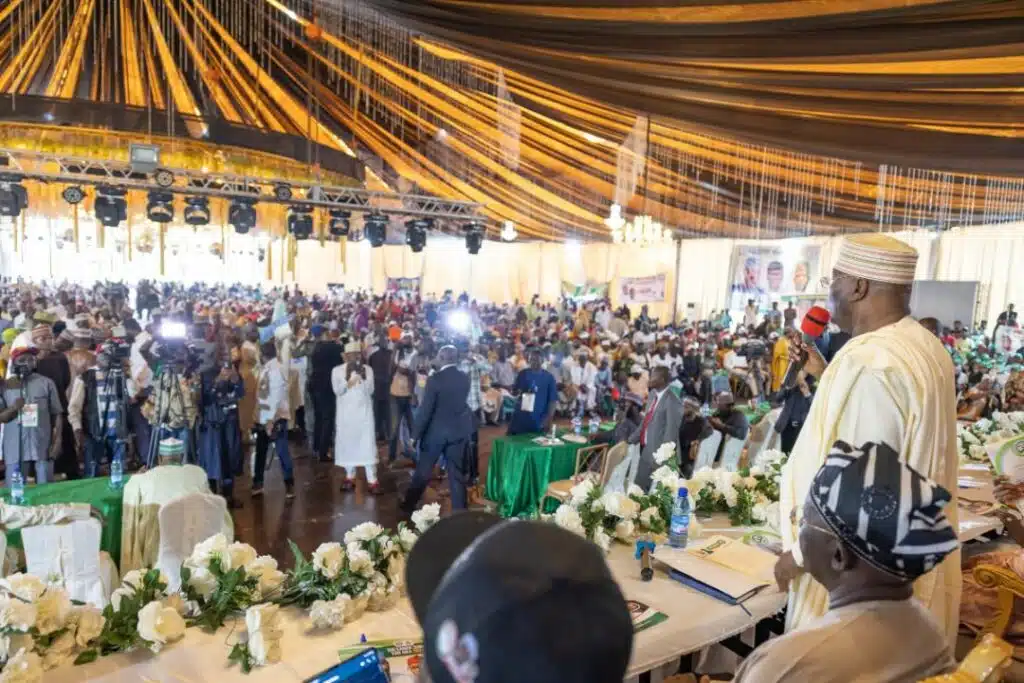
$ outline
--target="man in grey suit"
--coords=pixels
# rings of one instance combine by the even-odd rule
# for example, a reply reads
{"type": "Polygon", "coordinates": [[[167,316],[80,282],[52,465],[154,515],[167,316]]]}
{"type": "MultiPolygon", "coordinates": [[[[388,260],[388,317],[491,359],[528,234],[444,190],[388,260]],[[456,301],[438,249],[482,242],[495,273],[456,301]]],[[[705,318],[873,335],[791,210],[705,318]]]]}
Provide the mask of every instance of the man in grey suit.
{"type": "Polygon", "coordinates": [[[652,369],[650,374],[648,399],[640,425],[627,440],[631,444],[641,444],[641,453],[639,463],[636,470],[635,483],[646,492],[650,486],[652,474],[657,466],[653,458],[654,452],[663,444],[667,442],[675,443],[678,452],[679,446],[678,442],[679,430],[683,412],[682,401],[668,387],[670,379],[668,367],[659,366],[652,369]]]}

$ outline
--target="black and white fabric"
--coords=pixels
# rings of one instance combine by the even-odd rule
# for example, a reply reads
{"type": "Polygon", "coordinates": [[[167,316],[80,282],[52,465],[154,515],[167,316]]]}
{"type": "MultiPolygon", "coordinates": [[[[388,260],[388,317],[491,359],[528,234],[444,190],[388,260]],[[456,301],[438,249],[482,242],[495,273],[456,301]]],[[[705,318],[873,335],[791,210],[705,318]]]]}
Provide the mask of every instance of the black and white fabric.
{"type": "Polygon", "coordinates": [[[812,485],[809,498],[831,529],[861,558],[881,570],[903,578],[914,579],[928,572],[959,545],[956,531],[945,515],[944,508],[951,500],[950,493],[900,460],[896,451],[885,443],[867,443],[857,448],[837,440],[812,485]]]}

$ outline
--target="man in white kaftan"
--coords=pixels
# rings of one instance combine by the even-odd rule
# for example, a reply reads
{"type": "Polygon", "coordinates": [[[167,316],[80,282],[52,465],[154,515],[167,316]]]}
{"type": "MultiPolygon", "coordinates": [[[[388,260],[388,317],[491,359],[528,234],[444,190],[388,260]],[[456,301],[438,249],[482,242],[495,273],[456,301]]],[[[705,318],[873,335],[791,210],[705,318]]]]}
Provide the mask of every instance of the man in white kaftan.
{"type": "MultiPolygon", "coordinates": [[[[858,319],[850,326],[855,336],[837,353],[820,378],[810,412],[783,473],[780,490],[781,526],[784,546],[798,564],[802,563],[797,538],[802,505],[814,476],[837,439],[851,444],[877,440],[897,446],[902,460],[951,492],[954,500],[944,511],[957,529],[957,484],[956,413],[952,361],[940,342],[914,319],[899,312],[903,305],[878,304],[877,297],[909,297],[909,285],[913,282],[916,252],[898,240],[876,233],[846,237],[836,265],[832,293],[837,305],[837,316],[858,319]]],[[[939,567],[915,582],[915,594],[944,628],[952,646],[956,638],[961,588],[960,551],[949,554],[939,567]]],[[[806,573],[791,581],[787,629],[796,629],[828,611],[828,593],[806,573]]],[[[836,320],[846,330],[845,320],[836,320]]]]}

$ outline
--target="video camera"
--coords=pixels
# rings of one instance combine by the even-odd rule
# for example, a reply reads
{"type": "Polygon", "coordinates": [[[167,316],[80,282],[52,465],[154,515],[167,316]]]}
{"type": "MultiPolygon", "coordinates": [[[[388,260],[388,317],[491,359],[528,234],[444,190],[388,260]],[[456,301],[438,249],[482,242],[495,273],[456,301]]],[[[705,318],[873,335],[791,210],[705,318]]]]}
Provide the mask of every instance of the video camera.
{"type": "Polygon", "coordinates": [[[195,369],[199,364],[199,354],[193,345],[188,341],[188,328],[184,322],[165,321],[158,330],[156,337],[158,343],[155,350],[156,357],[169,364],[188,370],[195,369]]]}
{"type": "Polygon", "coordinates": [[[108,364],[112,366],[118,366],[125,360],[130,359],[131,348],[130,344],[125,340],[118,338],[112,338],[103,342],[101,346],[99,355],[105,356],[109,359],[108,364]]]}
{"type": "Polygon", "coordinates": [[[767,356],[768,351],[767,346],[762,340],[756,339],[750,339],[742,347],[736,350],[737,354],[751,360],[758,360],[767,356]]]}

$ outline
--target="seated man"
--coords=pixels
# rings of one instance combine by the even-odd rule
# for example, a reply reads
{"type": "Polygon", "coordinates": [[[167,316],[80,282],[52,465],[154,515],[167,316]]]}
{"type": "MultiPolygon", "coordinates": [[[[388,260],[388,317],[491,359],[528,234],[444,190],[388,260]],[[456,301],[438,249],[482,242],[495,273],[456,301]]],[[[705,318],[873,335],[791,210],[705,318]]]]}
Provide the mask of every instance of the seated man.
{"type": "Polygon", "coordinates": [[[598,546],[553,524],[533,521],[509,522],[483,512],[454,513],[429,529],[413,546],[406,572],[409,598],[424,635],[424,664],[419,683],[499,683],[512,680],[546,683],[581,681],[589,683],[620,683],[625,677],[632,648],[633,630],[628,605],[598,546]]]}
{"type": "Polygon", "coordinates": [[[875,683],[916,681],[955,669],[944,630],[913,596],[913,583],[959,546],[956,533],[942,509],[951,501],[950,493],[900,461],[897,452],[885,444],[867,443],[857,450],[839,440],[816,475],[803,508],[799,537],[807,571],[829,591],[830,609],[823,617],[756,649],[739,668],[735,680],[750,683],[820,683],[862,681],[875,683]]]}
{"type": "Polygon", "coordinates": [[[724,437],[728,436],[737,439],[746,439],[749,429],[749,423],[745,414],[735,408],[735,398],[731,392],[722,392],[716,398],[716,412],[710,417],[708,421],[712,428],[722,432],[724,437]]]}
{"type": "Polygon", "coordinates": [[[691,455],[691,448],[710,436],[713,430],[708,421],[701,413],[701,405],[691,397],[685,397],[683,401],[683,415],[679,430],[679,451],[678,455],[681,473],[686,477],[692,476],[693,462],[691,455]]]}

